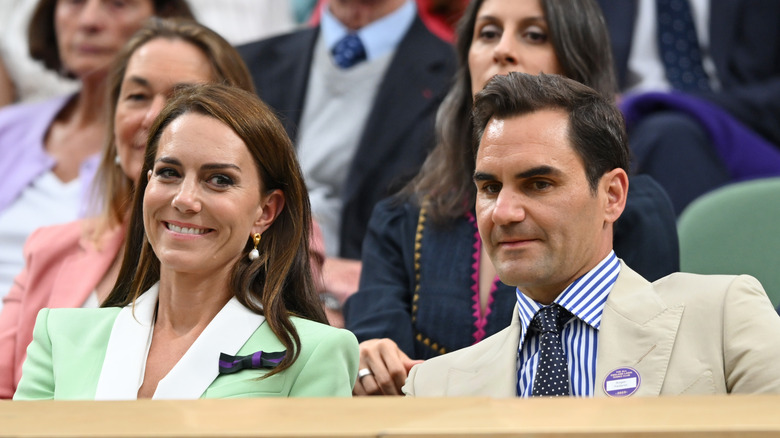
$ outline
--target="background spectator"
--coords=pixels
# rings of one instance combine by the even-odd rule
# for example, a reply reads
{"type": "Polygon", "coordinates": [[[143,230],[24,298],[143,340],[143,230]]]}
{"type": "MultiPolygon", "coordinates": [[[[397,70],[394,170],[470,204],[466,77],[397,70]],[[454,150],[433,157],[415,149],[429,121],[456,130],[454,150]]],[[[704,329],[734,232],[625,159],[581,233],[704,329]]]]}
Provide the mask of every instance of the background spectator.
{"type": "Polygon", "coordinates": [[[376,203],[399,188],[416,173],[434,141],[433,121],[437,108],[447,89],[455,64],[451,46],[429,32],[417,15],[415,3],[409,0],[380,0],[368,2],[332,0],[324,11],[321,24],[316,27],[238,47],[251,70],[259,96],[279,113],[290,136],[294,139],[310,195],[313,214],[322,228],[328,257],[323,267],[324,287],[341,302],[357,289],[362,241],[371,211],[376,203]],[[363,48],[351,51],[364,56],[348,61],[345,55],[357,44],[363,48]]]}

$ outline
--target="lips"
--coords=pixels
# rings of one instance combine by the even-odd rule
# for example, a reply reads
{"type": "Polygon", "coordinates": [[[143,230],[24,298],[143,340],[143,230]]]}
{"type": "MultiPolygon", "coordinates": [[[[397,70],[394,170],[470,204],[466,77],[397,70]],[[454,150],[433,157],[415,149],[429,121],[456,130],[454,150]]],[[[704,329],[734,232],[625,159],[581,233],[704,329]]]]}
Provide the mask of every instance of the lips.
{"type": "Polygon", "coordinates": [[[84,53],[101,54],[114,51],[104,46],[86,42],[84,43],[77,43],[71,47],[75,47],[79,52],[84,53]]]}
{"type": "Polygon", "coordinates": [[[504,237],[496,240],[496,245],[500,247],[509,248],[523,247],[524,246],[537,241],[540,239],[523,237],[511,238],[504,237]]]}

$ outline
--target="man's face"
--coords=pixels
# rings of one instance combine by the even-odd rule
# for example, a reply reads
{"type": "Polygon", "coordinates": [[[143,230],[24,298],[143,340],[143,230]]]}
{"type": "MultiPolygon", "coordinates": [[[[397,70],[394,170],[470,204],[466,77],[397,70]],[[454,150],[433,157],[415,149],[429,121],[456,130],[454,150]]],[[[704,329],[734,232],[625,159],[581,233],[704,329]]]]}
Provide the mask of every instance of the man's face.
{"type": "Polygon", "coordinates": [[[329,0],[329,7],[332,14],[345,26],[352,31],[357,30],[393,12],[402,5],[407,0],[329,0]]]}
{"type": "MultiPolygon", "coordinates": [[[[622,211],[615,213],[614,202],[625,202],[625,192],[615,195],[615,174],[626,174],[620,168],[603,175],[595,193],[590,189],[582,159],[571,145],[568,132],[568,115],[562,110],[542,110],[533,113],[504,119],[491,119],[481,140],[476,160],[475,183],[477,188],[476,207],[478,226],[483,243],[502,281],[506,284],[516,286],[529,297],[543,304],[550,303],[573,281],[590,270],[609,253],[612,243],[612,223],[622,211]]],[[[627,190],[627,178],[619,177],[617,184],[624,182],[627,190]]]]}

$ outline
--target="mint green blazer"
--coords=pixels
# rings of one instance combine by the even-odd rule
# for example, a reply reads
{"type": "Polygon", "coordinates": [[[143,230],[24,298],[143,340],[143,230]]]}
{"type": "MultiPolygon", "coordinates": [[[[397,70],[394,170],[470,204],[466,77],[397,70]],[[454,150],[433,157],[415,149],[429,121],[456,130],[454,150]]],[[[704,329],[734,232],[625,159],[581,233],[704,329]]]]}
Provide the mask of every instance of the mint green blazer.
{"type": "MultiPolygon", "coordinates": [[[[28,349],[21,380],[14,396],[14,400],[57,399],[94,399],[107,348],[120,308],[97,309],[44,309],[38,314],[31,343],[28,349]]],[[[356,339],[351,332],[293,316],[293,321],[301,340],[301,354],[292,366],[283,372],[262,380],[257,379],[268,373],[268,369],[249,369],[217,376],[202,394],[201,398],[264,397],[349,397],[356,379],[358,363],[358,347],[356,339]]],[[[269,352],[285,350],[264,321],[246,341],[236,355],[249,355],[260,350],[269,352]]],[[[218,351],[213,366],[217,367],[218,351]]]]}

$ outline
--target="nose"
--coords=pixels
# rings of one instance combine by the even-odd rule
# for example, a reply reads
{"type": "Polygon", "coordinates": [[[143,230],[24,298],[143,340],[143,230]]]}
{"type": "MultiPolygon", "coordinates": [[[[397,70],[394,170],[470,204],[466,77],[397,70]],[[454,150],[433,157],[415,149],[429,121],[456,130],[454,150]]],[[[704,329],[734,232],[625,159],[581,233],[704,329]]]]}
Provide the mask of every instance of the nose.
{"type": "Polygon", "coordinates": [[[141,125],[145,130],[149,129],[153,122],[159,114],[167,101],[167,97],[160,95],[155,95],[152,100],[150,105],[147,110],[141,125]]]}
{"type": "Polygon", "coordinates": [[[171,205],[180,212],[191,214],[201,212],[201,203],[198,183],[195,177],[185,177],[182,178],[177,191],[172,201],[171,205]]]}
{"type": "Polygon", "coordinates": [[[80,12],[78,17],[79,25],[83,28],[93,31],[101,27],[106,21],[106,17],[104,17],[104,8],[102,0],[87,0],[80,12]]]}
{"type": "Polygon", "coordinates": [[[519,62],[519,57],[517,49],[517,42],[515,36],[510,31],[505,31],[501,36],[500,41],[494,46],[494,61],[499,64],[503,65],[516,66],[519,62]]]}
{"type": "Polygon", "coordinates": [[[514,191],[503,189],[498,195],[491,216],[495,225],[508,225],[514,223],[522,222],[526,218],[526,213],[522,195],[514,191]]]}

